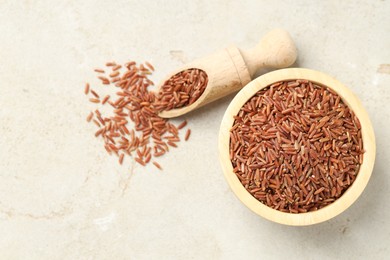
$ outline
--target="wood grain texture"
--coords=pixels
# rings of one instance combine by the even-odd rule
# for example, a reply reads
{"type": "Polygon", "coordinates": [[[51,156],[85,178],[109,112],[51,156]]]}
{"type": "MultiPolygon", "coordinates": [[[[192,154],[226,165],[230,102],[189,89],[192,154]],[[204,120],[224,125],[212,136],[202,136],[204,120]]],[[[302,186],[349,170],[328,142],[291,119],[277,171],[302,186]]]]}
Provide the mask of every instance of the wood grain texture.
{"type": "Polygon", "coordinates": [[[374,165],[376,148],[374,131],[367,113],[358,98],[346,87],[342,83],[327,75],[317,71],[306,69],[293,68],[289,69],[284,69],[268,73],[258,78],[251,82],[243,89],[239,92],[230,104],[226,111],[221,124],[219,136],[219,155],[224,174],[231,188],[236,195],[246,206],[259,215],[269,220],[286,225],[299,226],[311,225],[331,219],[344,211],[358,198],[365,188],[370,178],[374,165]],[[337,92],[345,103],[352,109],[360,121],[362,129],[363,146],[365,150],[363,162],[356,179],[346,192],[337,200],[333,203],[323,208],[313,212],[294,214],[282,212],[271,208],[263,204],[253,197],[243,186],[235,174],[229,156],[229,145],[230,141],[229,132],[234,121],[233,116],[237,114],[241,107],[257,92],[275,82],[293,80],[295,79],[305,79],[330,88],[337,92]]]}

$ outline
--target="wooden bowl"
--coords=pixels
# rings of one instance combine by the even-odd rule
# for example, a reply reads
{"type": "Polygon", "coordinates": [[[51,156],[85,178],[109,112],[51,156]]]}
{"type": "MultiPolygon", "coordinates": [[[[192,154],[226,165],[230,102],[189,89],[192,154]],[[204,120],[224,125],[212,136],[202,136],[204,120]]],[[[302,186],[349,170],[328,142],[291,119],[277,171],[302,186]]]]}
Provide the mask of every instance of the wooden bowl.
{"type": "Polygon", "coordinates": [[[259,77],[252,81],[237,94],[228,107],[225,113],[221,124],[219,136],[219,155],[225,177],[231,188],[236,195],[246,206],[257,214],[269,220],[286,225],[301,226],[316,224],[330,219],[336,216],[345,210],[360,196],[367,184],[371,175],[374,166],[376,146],[374,132],[368,115],[358,98],[346,87],[342,83],[327,75],[317,71],[307,69],[295,68],[289,68],[271,72],[259,77]],[[241,183],[236,175],[233,171],[233,167],[229,155],[229,151],[230,137],[229,132],[234,122],[233,116],[237,115],[242,106],[255,94],[260,90],[278,81],[286,81],[295,79],[305,79],[323,86],[329,87],[339,94],[342,99],[354,112],[360,121],[363,141],[363,146],[365,151],[362,163],[357,176],[352,185],[345,191],[343,195],[334,202],[316,211],[295,214],[291,213],[285,213],[267,206],[263,204],[250,194],[241,183]]]}

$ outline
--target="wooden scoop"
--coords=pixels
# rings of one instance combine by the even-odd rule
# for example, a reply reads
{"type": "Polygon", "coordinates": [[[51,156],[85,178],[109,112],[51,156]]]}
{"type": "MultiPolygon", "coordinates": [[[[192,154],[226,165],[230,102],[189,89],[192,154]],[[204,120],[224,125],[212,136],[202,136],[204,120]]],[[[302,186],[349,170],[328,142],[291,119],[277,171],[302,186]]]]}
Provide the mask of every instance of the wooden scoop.
{"type": "Polygon", "coordinates": [[[257,71],[268,68],[275,69],[284,68],[290,66],[295,62],[297,55],[297,51],[293,41],[286,30],[276,29],[267,33],[254,48],[247,50],[241,50],[234,46],[229,47],[223,50],[210,55],[204,58],[198,59],[173,72],[164,80],[159,84],[159,88],[171,77],[184,70],[194,68],[203,70],[208,75],[208,83],[203,93],[195,102],[190,105],[179,108],[159,112],[159,116],[166,118],[170,118],[180,116],[227,95],[239,90],[252,80],[257,71]]]}

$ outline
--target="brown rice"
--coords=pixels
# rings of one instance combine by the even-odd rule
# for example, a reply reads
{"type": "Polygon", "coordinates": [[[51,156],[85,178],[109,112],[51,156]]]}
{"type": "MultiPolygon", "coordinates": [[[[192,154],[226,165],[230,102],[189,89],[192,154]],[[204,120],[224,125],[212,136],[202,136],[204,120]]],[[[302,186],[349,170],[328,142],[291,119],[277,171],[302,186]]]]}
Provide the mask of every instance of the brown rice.
{"type": "MultiPolygon", "coordinates": [[[[98,103],[104,106],[107,102],[112,108],[112,114],[109,116],[104,116],[99,110],[95,110],[95,113],[90,113],[87,118],[88,122],[93,121],[98,128],[94,136],[104,139],[104,147],[108,154],[116,154],[119,158],[119,164],[123,163],[125,155],[133,156],[135,161],[141,165],[144,166],[151,161],[152,157],[158,157],[163,155],[169,151],[169,147],[178,147],[177,143],[180,142],[179,131],[186,126],[187,121],[184,121],[177,127],[167,119],[159,117],[158,114],[161,110],[158,103],[156,94],[148,89],[153,83],[147,76],[155,69],[148,61],[145,66],[141,63],[138,67],[135,62],[129,62],[124,65],[125,71],[121,72],[122,65],[119,65],[114,62],[108,62],[106,65],[110,71],[108,74],[111,79],[110,82],[103,69],[94,69],[99,73],[98,77],[104,85],[112,85],[118,89],[115,96],[105,95],[100,103],[100,95],[95,91],[90,89],[89,83],[85,85],[85,94],[91,93],[93,97],[88,100],[94,103],[98,103]],[[130,121],[134,126],[129,130],[128,126],[130,121]]],[[[152,162],[158,169],[162,170],[162,167],[156,162],[152,162]]],[[[188,130],[185,137],[187,141],[190,133],[188,130]]],[[[197,85],[199,88],[200,84],[198,81],[197,85]]],[[[193,72],[193,76],[198,74],[193,72]]]]}
{"type": "Polygon", "coordinates": [[[333,202],[343,194],[355,180],[363,159],[363,145],[359,120],[336,92],[329,88],[321,86],[306,80],[294,80],[285,82],[277,82],[266,88],[261,90],[248,100],[235,117],[234,123],[230,131],[230,157],[234,171],[242,184],[256,199],[270,207],[284,212],[299,213],[317,210],[333,202]]]}
{"type": "Polygon", "coordinates": [[[173,109],[182,107],[193,104],[203,93],[206,87],[208,82],[208,78],[206,73],[202,70],[198,69],[187,69],[176,74],[166,81],[161,87],[155,103],[155,107],[160,111],[173,109]]]}

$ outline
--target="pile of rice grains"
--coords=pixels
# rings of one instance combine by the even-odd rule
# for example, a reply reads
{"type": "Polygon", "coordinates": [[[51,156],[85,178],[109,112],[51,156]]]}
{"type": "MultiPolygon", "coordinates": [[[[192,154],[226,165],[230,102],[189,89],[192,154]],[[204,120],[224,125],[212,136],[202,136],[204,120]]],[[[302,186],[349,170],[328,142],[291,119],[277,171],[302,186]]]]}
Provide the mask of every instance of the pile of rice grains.
{"type": "MultiPolygon", "coordinates": [[[[97,109],[86,117],[88,122],[93,122],[99,128],[94,136],[102,138],[106,152],[119,156],[119,164],[123,163],[125,155],[133,156],[136,162],[143,166],[152,161],[152,157],[160,157],[169,151],[170,147],[176,147],[180,140],[179,131],[186,126],[187,120],[176,126],[167,119],[159,117],[159,112],[189,105],[196,101],[205,90],[208,79],[204,71],[196,69],[187,69],[175,75],[165,82],[157,94],[148,87],[155,85],[148,77],[154,71],[154,67],[148,62],[138,65],[132,61],[120,66],[114,62],[108,62],[105,69],[95,69],[102,84],[108,87],[113,87],[118,89],[115,95],[100,96],[95,89],[91,89],[90,84],[86,84],[84,91],[86,95],[90,95],[89,101],[101,106],[108,105],[112,107],[112,113],[108,116],[104,116],[102,112],[97,109]]],[[[184,139],[188,140],[191,130],[187,129],[184,139]]],[[[153,165],[162,170],[159,163],[153,160],[153,165]]]]}
{"type": "Polygon", "coordinates": [[[230,157],[235,173],[243,185],[251,195],[264,204],[279,211],[291,213],[301,213],[318,210],[330,204],[340,197],[355,180],[363,160],[363,147],[360,122],[356,116],[333,90],[306,80],[294,80],[285,82],[279,82],[259,91],[251,98],[245,104],[234,118],[234,123],[230,131],[230,157]]]}

